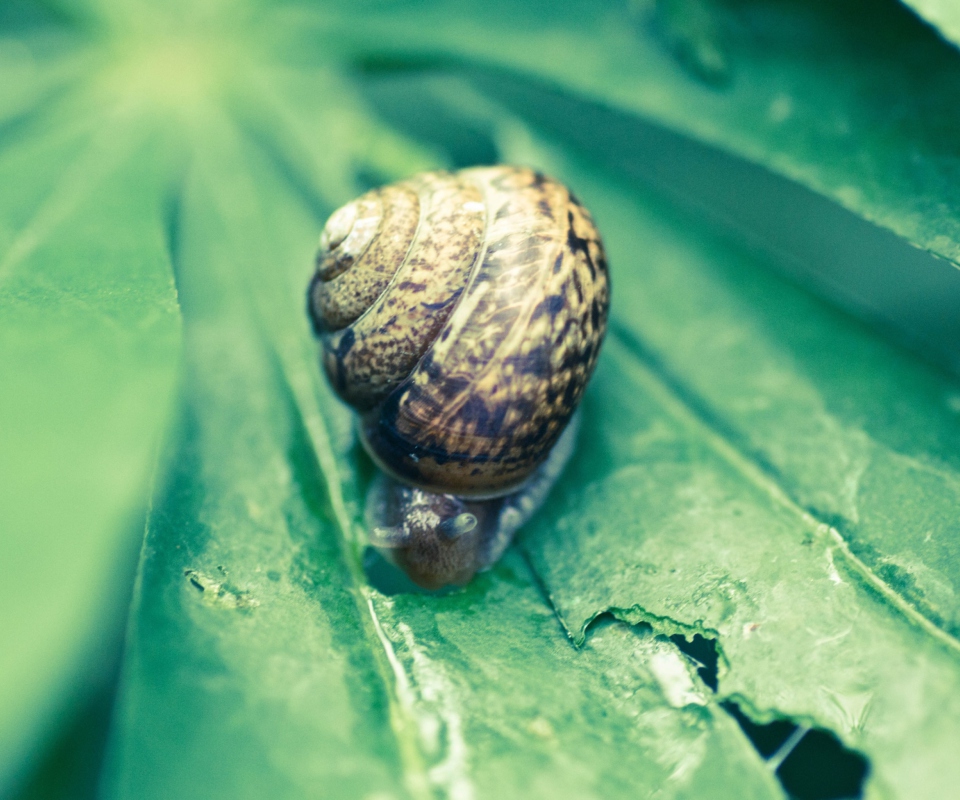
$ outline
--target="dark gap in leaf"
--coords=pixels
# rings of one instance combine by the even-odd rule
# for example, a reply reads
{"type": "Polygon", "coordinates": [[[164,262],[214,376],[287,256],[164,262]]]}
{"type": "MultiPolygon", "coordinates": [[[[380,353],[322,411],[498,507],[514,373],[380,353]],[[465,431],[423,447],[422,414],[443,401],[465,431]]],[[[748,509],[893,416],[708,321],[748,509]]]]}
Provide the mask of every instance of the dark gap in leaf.
{"type": "Polygon", "coordinates": [[[674,634],[669,638],[679,649],[698,664],[698,674],[703,681],[714,693],[718,690],[718,654],[715,640],[695,633],[689,642],[682,634],[674,634]]]}
{"type": "Polygon", "coordinates": [[[360,92],[377,114],[390,126],[415,140],[432,146],[446,155],[451,167],[458,168],[499,163],[500,156],[491,131],[479,121],[460,113],[437,96],[430,82],[437,78],[430,73],[414,72],[365,73],[357,76],[357,85],[360,92]]]}
{"type": "MultiPolygon", "coordinates": [[[[826,729],[801,726],[786,717],[762,723],[752,720],[735,701],[728,699],[719,702],[720,707],[737,721],[741,729],[764,760],[768,762],[791,800],[856,800],[862,797],[863,785],[869,774],[869,761],[860,753],[845,746],[834,733],[826,729]]],[[[719,651],[716,640],[696,633],[689,640],[682,634],[671,634],[669,639],[682,652],[698,664],[698,675],[714,693],[718,688],[719,651]]],[[[626,624],[611,612],[607,611],[596,616],[587,626],[587,631],[591,633],[613,624],[626,624]]],[[[646,623],[630,626],[640,634],[652,632],[652,627],[646,623]]]]}
{"type": "MultiPolygon", "coordinates": [[[[833,800],[862,797],[862,787],[869,771],[869,763],[863,755],[844,746],[835,734],[827,730],[802,728],[795,722],[784,718],[765,723],[754,722],[733,700],[723,700],[719,705],[735,719],[763,759],[777,763],[776,774],[785,790],[793,800],[833,800]]],[[[690,641],[681,634],[674,634],[669,638],[681,651],[698,664],[698,675],[713,692],[718,691],[718,667],[719,657],[716,640],[695,633],[690,641]]]]}
{"type": "Polygon", "coordinates": [[[869,762],[863,755],[844,746],[833,732],[819,728],[811,729],[801,728],[789,719],[779,719],[766,723],[757,723],[751,720],[734,701],[721,701],[721,706],[733,717],[764,759],[778,764],[776,774],[784,789],[793,800],[838,800],[862,797],[863,785],[869,773],[869,762]]]}
{"type": "Polygon", "coordinates": [[[460,71],[479,90],[544,133],[606,169],[634,188],[642,185],[713,225],[724,235],[760,253],[787,278],[849,312],[941,367],[960,372],[960,317],[954,311],[960,304],[960,270],[810,189],[755,164],[630,113],[557,89],[533,77],[476,63],[460,71]]]}
{"type": "MultiPolygon", "coordinates": [[[[635,627],[618,619],[611,611],[604,611],[594,617],[588,622],[584,631],[584,643],[588,640],[591,635],[613,624],[624,624],[630,627],[635,627]]],[[[546,592],[546,587],[541,584],[544,592],[546,592]]],[[[537,578],[539,582],[539,576],[537,578]]]]}
{"type": "Polygon", "coordinates": [[[720,703],[721,707],[733,717],[764,759],[770,759],[799,727],[794,723],[785,719],[778,719],[766,724],[755,723],[741,711],[740,707],[732,701],[727,700],[720,703]]]}
{"type": "Polygon", "coordinates": [[[777,770],[777,776],[790,796],[799,800],[832,800],[842,798],[862,798],[863,784],[869,772],[869,763],[861,754],[846,748],[832,732],[815,729],[807,732],[777,770]]]}
{"type": "Polygon", "coordinates": [[[634,624],[625,622],[617,617],[613,612],[605,611],[592,619],[588,624],[584,634],[588,637],[593,634],[601,631],[608,627],[615,625],[626,625],[632,630],[641,635],[649,635],[654,631],[650,623],[642,622],[634,624]]]}

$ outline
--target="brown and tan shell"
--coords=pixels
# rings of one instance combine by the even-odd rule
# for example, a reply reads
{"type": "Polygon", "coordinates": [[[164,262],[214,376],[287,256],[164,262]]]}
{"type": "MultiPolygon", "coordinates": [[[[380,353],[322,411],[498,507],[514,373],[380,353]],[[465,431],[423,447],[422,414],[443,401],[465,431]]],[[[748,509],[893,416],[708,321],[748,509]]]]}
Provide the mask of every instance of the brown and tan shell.
{"type": "Polygon", "coordinates": [[[339,396],[361,413],[361,434],[367,450],[383,470],[404,484],[465,497],[494,497],[516,490],[542,464],[576,409],[593,370],[606,329],[609,300],[609,280],[603,246],[590,215],[562,184],[528,168],[493,167],[427,173],[368,193],[335,212],[326,223],[308,296],[310,314],[322,343],[322,365],[339,396]]]}

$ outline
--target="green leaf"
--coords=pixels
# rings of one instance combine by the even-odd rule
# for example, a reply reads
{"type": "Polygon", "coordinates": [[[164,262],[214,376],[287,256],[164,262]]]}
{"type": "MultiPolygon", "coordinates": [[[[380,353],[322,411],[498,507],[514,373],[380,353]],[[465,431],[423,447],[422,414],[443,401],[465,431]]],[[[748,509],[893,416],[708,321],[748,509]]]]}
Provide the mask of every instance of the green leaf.
{"type": "Polygon", "coordinates": [[[142,530],[142,506],[175,388],[180,342],[175,290],[166,253],[163,213],[170,150],[157,128],[121,109],[105,108],[97,120],[68,103],[49,108],[4,145],[0,163],[0,237],[0,369],[5,384],[0,397],[0,556],[5,578],[0,583],[0,673],[0,782],[7,779],[34,740],[48,734],[60,707],[78,702],[105,670],[103,648],[117,635],[120,619],[115,607],[128,598],[131,564],[142,530]]]}
{"type": "Polygon", "coordinates": [[[617,274],[620,311],[591,395],[577,461],[557,493],[564,498],[539,519],[524,544],[570,634],[582,642],[590,621],[606,610],[629,622],[647,622],[663,634],[697,632],[715,639],[722,655],[718,694],[746,705],[759,718],[781,714],[831,729],[872,760],[871,790],[878,796],[944,795],[958,778],[949,763],[960,733],[951,715],[960,695],[957,589],[957,504],[960,476],[955,455],[960,433],[956,381],[927,371],[796,289],[777,281],[744,252],[700,233],[683,217],[671,219],[649,203],[637,203],[578,172],[578,188],[612,235],[611,259],[643,250],[643,269],[617,274]]]}
{"type": "Polygon", "coordinates": [[[614,240],[624,257],[643,245],[649,258],[643,275],[627,273],[618,286],[629,314],[618,318],[617,332],[642,350],[688,406],[780,486],[803,511],[838,529],[858,557],[931,621],[955,638],[960,634],[960,528],[953,510],[960,499],[960,398],[957,380],[926,368],[815,301],[771,277],[767,271],[735,251],[719,252],[710,238],[696,240],[682,221],[670,227],[641,214],[626,195],[600,187],[593,205],[623,233],[614,240]]]}
{"type": "Polygon", "coordinates": [[[960,41],[960,17],[954,7],[939,0],[904,0],[905,4],[910,7],[920,16],[928,21],[931,25],[935,26],[946,39],[956,44],[960,41]]]}
{"type": "MultiPolygon", "coordinates": [[[[243,279],[252,259],[239,249],[237,219],[252,211],[245,195],[229,196],[245,176],[232,172],[211,172],[209,160],[193,160],[176,223],[178,284],[186,322],[186,405],[171,461],[175,466],[151,514],[141,565],[108,783],[112,795],[127,797],[161,797],[227,793],[233,796],[301,796],[308,786],[336,777],[349,795],[389,788],[400,756],[389,734],[387,704],[372,656],[363,646],[363,628],[349,590],[351,571],[341,563],[327,503],[320,493],[315,464],[276,361],[259,334],[243,279]]],[[[311,221],[296,207],[282,230],[306,231],[311,221]]],[[[288,248],[310,242],[297,236],[282,238],[288,248]]],[[[254,216],[245,220],[261,231],[267,222],[254,216]]],[[[289,265],[279,260],[256,265],[263,268],[289,265]]],[[[292,209],[273,207],[274,219],[292,209]]]]}
{"type": "MultiPolygon", "coordinates": [[[[0,788],[13,791],[39,762],[26,796],[81,793],[99,771],[101,797],[774,797],[826,795],[827,756],[802,766],[804,743],[831,742],[867,798],[947,797],[956,786],[960,740],[960,380],[925,361],[958,365],[958,271],[911,245],[959,263],[955,151],[958,53],[899,3],[682,0],[600,4],[347,4],[61,0],[0,11],[0,450],[0,603],[0,788]],[[544,509],[502,561],[461,592],[418,594],[362,547],[363,496],[375,470],[356,441],[352,417],[324,384],[303,305],[317,235],[329,211],[373,185],[425,169],[490,161],[530,163],[566,179],[595,215],[609,249],[614,295],[612,330],[586,400],[577,455],[544,509]],[[105,757],[75,734],[100,712],[76,713],[105,682],[118,616],[133,593],[105,757]],[[869,328],[816,299],[804,285],[871,319],[869,328]],[[62,771],[57,754],[72,745],[84,763],[62,771]],[[886,324],[915,350],[909,354],[877,333],[886,324]],[[147,521],[134,586],[127,567],[147,521]],[[776,725],[793,733],[768,746],[776,725]]],[[[949,35],[949,19],[927,3],[921,9],[949,35]]]]}
{"type": "MultiPolygon", "coordinates": [[[[452,63],[487,70],[495,92],[508,91],[516,78],[561,88],[567,107],[558,110],[529,97],[519,101],[532,119],[563,113],[566,139],[616,164],[642,157],[654,161],[638,177],[739,229],[736,233],[782,257],[793,226],[804,228],[808,240],[826,236],[834,248],[832,222],[810,224],[804,194],[794,187],[788,199],[771,196],[769,172],[788,178],[948,261],[960,265],[960,229],[952,209],[958,205],[955,148],[958,120],[949,102],[960,80],[960,54],[898,3],[822,0],[782,3],[735,3],[722,0],[661,0],[654,2],[595,4],[525,4],[522,12],[488,4],[444,2],[430,6],[431,25],[420,24],[424,8],[396,8],[367,20],[354,37],[380,57],[362,63],[452,63]],[[609,120],[569,100],[584,99],[627,113],[633,124],[616,126],[618,135],[610,136],[609,120]],[[685,138],[667,140],[650,121],[718,148],[705,165],[703,149],[684,147],[685,138]],[[757,174],[733,175],[723,154],[732,153],[765,168],[757,174]],[[765,191],[755,209],[749,191],[765,191]]],[[[951,308],[960,302],[960,273],[947,264],[885,263],[898,279],[885,293],[886,280],[871,270],[876,249],[854,271],[845,262],[810,263],[811,242],[805,242],[799,263],[781,265],[855,310],[899,328],[960,370],[960,330],[951,308]],[[904,306],[916,294],[915,311],[904,321],[904,306]]]]}
{"type": "Polygon", "coordinates": [[[307,253],[301,248],[317,225],[286,182],[256,151],[227,131],[197,154],[181,208],[177,263],[188,350],[187,407],[170,482],[151,513],[108,783],[115,797],[170,797],[196,792],[237,796],[323,796],[332,783],[345,797],[374,793],[528,796],[529,792],[598,797],[659,787],[664,796],[724,797],[735,780],[741,797],[781,797],[780,788],[729,717],[710,703],[680,653],[648,632],[612,626],[580,652],[568,642],[524,562],[514,553],[494,572],[449,597],[385,596],[367,585],[351,551],[352,531],[360,522],[355,499],[362,469],[344,410],[312,380],[315,370],[300,309],[307,253]],[[258,336],[257,314],[270,325],[272,350],[258,336]]]}
{"type": "MultiPolygon", "coordinates": [[[[564,88],[653,119],[766,166],[835,199],[838,203],[955,262],[960,262],[960,228],[950,211],[956,200],[952,158],[956,119],[947,102],[960,76],[960,55],[898,3],[857,0],[775,3],[730,3],[719,0],[686,1],[702,20],[693,30],[711,29],[732,75],[719,89],[676,61],[676,51],[663,31],[663,9],[680,3],[567,4],[533,3],[509,11],[495,4],[436,2],[427,10],[398,8],[373,16],[354,35],[366,47],[403,55],[419,52],[465,57],[543,77],[564,88]],[[427,12],[432,24],[421,24],[427,12]]],[[[690,19],[672,9],[666,16],[690,19]]]]}
{"type": "Polygon", "coordinates": [[[65,89],[86,73],[83,52],[62,37],[39,34],[20,36],[4,35],[0,32],[0,72],[6,77],[0,89],[0,125],[7,127],[12,123],[28,116],[65,89]]]}

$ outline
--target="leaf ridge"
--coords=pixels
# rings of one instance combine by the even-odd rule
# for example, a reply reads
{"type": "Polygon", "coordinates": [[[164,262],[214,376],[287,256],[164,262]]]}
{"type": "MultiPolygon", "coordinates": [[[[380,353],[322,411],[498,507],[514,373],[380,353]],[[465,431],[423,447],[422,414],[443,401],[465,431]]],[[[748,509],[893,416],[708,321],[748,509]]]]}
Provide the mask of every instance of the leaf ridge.
{"type": "Polygon", "coordinates": [[[694,429],[717,454],[777,504],[798,518],[813,533],[827,536],[844,556],[852,572],[869,587],[877,592],[909,621],[919,627],[956,654],[960,655],[960,640],[938,626],[902,597],[853,552],[837,528],[821,520],[794,500],[761,461],[744,452],[698,402],[694,394],[681,384],[662,367],[633,333],[614,322],[610,333],[617,338],[635,358],[638,368],[638,378],[643,381],[645,389],[661,403],[664,408],[683,424],[694,429]]]}
{"type": "MultiPolygon", "coordinates": [[[[118,128],[108,123],[102,125],[80,157],[74,161],[29,218],[13,240],[0,261],[0,285],[10,279],[16,268],[41,244],[43,240],[80,202],[88,189],[106,177],[112,169],[125,160],[146,137],[144,130],[133,131],[128,118],[126,136],[118,136],[118,128]]],[[[120,114],[115,106],[112,121],[117,123],[120,114]]]]}
{"type": "Polygon", "coordinates": [[[341,551],[353,584],[352,594],[371,638],[378,642],[383,656],[380,666],[381,677],[388,688],[391,725],[397,738],[408,790],[416,798],[429,799],[424,759],[416,742],[416,720],[411,710],[413,706],[408,679],[384,630],[373,603],[375,592],[366,585],[357,554],[358,543],[343,494],[340,473],[319,404],[316,399],[317,386],[313,377],[292,366],[275,343],[267,339],[281,366],[281,372],[298,410],[299,422],[303,427],[312,446],[327,487],[327,492],[340,534],[341,551]],[[389,668],[384,670],[383,659],[389,668]]]}
{"type": "MultiPolygon", "coordinates": [[[[254,316],[262,338],[279,366],[278,371],[293,401],[298,424],[305,432],[324,480],[335,523],[338,529],[341,554],[350,575],[355,605],[368,639],[380,645],[374,651],[382,654],[375,661],[388,698],[390,719],[400,753],[407,789],[413,797],[424,800],[430,798],[425,760],[418,744],[416,719],[413,713],[407,678],[380,620],[373,602],[378,594],[366,584],[359,558],[359,542],[343,491],[343,481],[319,399],[323,393],[318,373],[305,367],[314,361],[302,336],[305,325],[280,328],[267,322],[272,317],[264,307],[268,292],[247,277],[247,295],[252,301],[254,316]]],[[[285,188],[289,183],[275,164],[267,160],[266,164],[285,188]]],[[[249,141],[241,128],[235,128],[241,141],[249,141]]]]}

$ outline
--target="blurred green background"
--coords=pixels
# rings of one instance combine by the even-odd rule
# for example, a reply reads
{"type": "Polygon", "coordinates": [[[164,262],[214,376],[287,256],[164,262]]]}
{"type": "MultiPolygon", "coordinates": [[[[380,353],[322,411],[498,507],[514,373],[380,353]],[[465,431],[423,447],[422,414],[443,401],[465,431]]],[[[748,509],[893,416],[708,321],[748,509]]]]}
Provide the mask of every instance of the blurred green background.
{"type": "Polygon", "coordinates": [[[252,0],[8,0],[0,6],[0,796],[12,798],[510,797],[901,798],[956,796],[960,780],[960,361],[960,12],[928,0],[626,0],[510,3],[252,0]],[[586,401],[578,453],[546,506],[499,565],[462,591],[438,597],[398,592],[363,551],[362,498],[373,468],[355,442],[350,414],[324,386],[303,307],[316,239],[329,212],[371,187],[424,170],[503,162],[534,165],[566,181],[593,212],[609,250],[613,284],[612,328],[586,401]]]}

